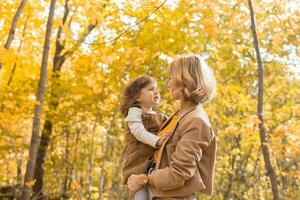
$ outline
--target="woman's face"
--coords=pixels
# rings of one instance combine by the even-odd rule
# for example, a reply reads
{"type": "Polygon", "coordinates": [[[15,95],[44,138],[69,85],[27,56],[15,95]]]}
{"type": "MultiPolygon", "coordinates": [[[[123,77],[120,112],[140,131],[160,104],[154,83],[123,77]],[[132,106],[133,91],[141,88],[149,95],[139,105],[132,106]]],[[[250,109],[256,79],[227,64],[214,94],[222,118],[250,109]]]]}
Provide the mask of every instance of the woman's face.
{"type": "Polygon", "coordinates": [[[183,99],[182,88],[182,87],[177,84],[174,78],[170,75],[169,81],[168,84],[169,91],[171,99],[176,100],[181,100],[183,99]]]}

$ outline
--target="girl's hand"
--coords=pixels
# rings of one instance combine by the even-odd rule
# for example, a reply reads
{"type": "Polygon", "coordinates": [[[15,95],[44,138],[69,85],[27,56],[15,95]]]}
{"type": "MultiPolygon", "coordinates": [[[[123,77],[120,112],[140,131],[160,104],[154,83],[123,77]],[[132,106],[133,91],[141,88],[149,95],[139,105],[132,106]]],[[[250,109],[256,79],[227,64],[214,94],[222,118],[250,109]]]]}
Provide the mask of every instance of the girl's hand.
{"type": "Polygon", "coordinates": [[[156,145],[158,148],[161,147],[165,140],[169,137],[170,137],[171,133],[167,132],[169,133],[164,134],[158,141],[156,145]]]}
{"type": "Polygon", "coordinates": [[[145,177],[147,180],[147,175],[143,174],[132,174],[128,179],[127,183],[128,185],[129,190],[133,193],[135,193],[147,183],[146,181],[145,183],[145,177]]]}

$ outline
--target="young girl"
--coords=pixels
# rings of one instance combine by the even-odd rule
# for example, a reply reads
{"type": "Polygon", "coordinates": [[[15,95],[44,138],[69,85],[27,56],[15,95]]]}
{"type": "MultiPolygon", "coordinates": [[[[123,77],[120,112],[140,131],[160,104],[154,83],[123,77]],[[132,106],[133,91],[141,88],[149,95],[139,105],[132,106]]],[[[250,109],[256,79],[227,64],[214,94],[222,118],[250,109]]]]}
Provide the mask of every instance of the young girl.
{"type": "MultiPolygon", "coordinates": [[[[159,105],[160,97],[157,87],[156,81],[152,78],[148,76],[140,76],[128,84],[123,93],[121,105],[121,111],[125,118],[126,124],[127,122],[128,131],[125,137],[125,147],[123,153],[123,168],[122,172],[123,178],[123,184],[127,184],[128,177],[132,174],[139,174],[147,172],[147,168],[153,156],[154,151],[162,145],[165,140],[169,135],[167,134],[162,137],[156,136],[156,133],[166,119],[165,115],[155,109],[159,105]]],[[[146,187],[143,187],[135,193],[135,200],[144,200],[148,199],[147,191],[146,187]]]]}

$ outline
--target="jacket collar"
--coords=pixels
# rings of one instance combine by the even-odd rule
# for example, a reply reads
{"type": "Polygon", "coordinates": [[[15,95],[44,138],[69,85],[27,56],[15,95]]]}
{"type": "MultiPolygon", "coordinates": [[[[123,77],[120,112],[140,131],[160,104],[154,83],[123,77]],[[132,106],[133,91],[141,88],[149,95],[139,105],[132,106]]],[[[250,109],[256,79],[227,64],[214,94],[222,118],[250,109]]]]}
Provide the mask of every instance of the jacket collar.
{"type": "Polygon", "coordinates": [[[175,126],[173,127],[176,127],[179,121],[190,112],[195,109],[198,105],[188,105],[190,106],[186,106],[184,109],[176,111],[174,114],[165,121],[159,130],[160,131],[164,129],[169,123],[175,115],[179,115],[179,117],[175,126]],[[180,115],[179,113],[180,111],[180,115]]]}
{"type": "Polygon", "coordinates": [[[195,109],[197,109],[195,108],[199,105],[191,104],[187,106],[186,106],[183,108],[177,111],[176,114],[179,114],[180,118],[179,116],[178,122],[179,121],[183,118],[189,113],[195,109]]]}

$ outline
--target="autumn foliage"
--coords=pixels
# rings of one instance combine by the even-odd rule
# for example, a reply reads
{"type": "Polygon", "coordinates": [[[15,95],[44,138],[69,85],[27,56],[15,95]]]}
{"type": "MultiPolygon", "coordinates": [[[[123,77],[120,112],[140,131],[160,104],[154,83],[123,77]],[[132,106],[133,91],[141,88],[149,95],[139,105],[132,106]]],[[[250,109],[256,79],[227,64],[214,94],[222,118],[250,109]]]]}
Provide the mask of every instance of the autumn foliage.
{"type": "MultiPolygon", "coordinates": [[[[218,145],[214,195],[209,197],[198,193],[197,199],[267,199],[272,199],[272,191],[262,155],[258,125],[260,121],[257,116],[258,75],[256,58],[251,31],[249,10],[247,1],[197,0],[152,1],[134,0],[106,1],[58,0],[56,4],[50,46],[46,91],[41,118],[41,127],[39,148],[45,147],[45,155],[39,154],[44,160],[40,161],[43,170],[42,179],[35,179],[25,184],[35,189],[34,196],[44,195],[51,198],[90,199],[127,199],[129,194],[125,186],[121,185],[121,158],[125,128],[123,119],[119,109],[120,93],[127,82],[139,75],[147,74],[157,79],[162,98],[160,109],[169,115],[176,111],[178,104],[170,101],[166,85],[167,77],[167,66],[170,61],[183,54],[197,54],[203,57],[214,70],[218,85],[217,94],[213,101],[205,105],[218,138],[218,145]],[[41,187],[37,187],[37,180],[43,180],[41,187]],[[48,141],[47,145],[40,141],[48,141]]],[[[277,176],[278,188],[282,199],[300,199],[300,51],[299,47],[300,23],[299,1],[277,0],[279,1],[259,0],[254,2],[257,32],[264,69],[264,121],[267,145],[270,153],[271,162],[277,176]]],[[[0,199],[6,195],[19,195],[23,184],[29,153],[34,111],[34,106],[38,103],[36,96],[40,74],[50,1],[28,1],[19,18],[10,48],[4,48],[6,43],[14,17],[21,1],[6,1],[0,1],[0,120],[0,199]]]]}

